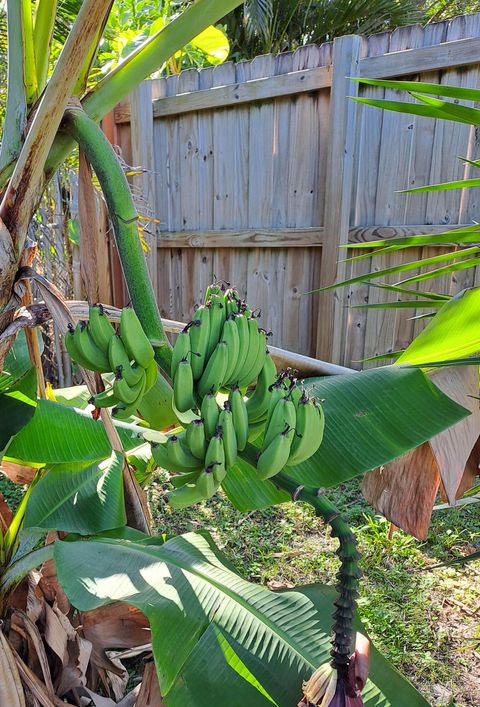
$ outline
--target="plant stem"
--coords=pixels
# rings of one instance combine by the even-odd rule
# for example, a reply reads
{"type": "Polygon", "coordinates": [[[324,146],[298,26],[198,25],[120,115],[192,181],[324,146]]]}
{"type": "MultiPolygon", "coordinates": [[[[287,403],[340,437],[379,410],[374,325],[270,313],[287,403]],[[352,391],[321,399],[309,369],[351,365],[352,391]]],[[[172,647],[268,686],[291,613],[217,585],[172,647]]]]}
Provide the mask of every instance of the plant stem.
{"type": "Polygon", "coordinates": [[[0,588],[0,597],[4,598],[6,594],[10,591],[32,570],[38,567],[53,558],[53,544],[49,544],[28,553],[12,564],[7,566],[1,577],[0,588]]]}
{"type": "Polygon", "coordinates": [[[133,306],[148,337],[161,343],[154,347],[156,360],[162,369],[169,375],[171,360],[171,348],[164,331],[141,245],[137,225],[138,217],[127,180],[113,148],[100,128],[81,108],[66,111],[61,128],[77,142],[91,164],[97,176],[107,203],[109,214],[113,224],[117,246],[133,306]]]}
{"type": "Polygon", "coordinates": [[[337,585],[338,597],[334,603],[336,608],[332,616],[333,620],[332,665],[338,672],[339,678],[347,680],[348,669],[350,660],[354,647],[354,636],[353,621],[358,591],[359,580],[361,573],[358,567],[359,554],[355,536],[334,505],[322,495],[322,490],[300,485],[283,472],[275,476],[272,480],[276,485],[290,493],[293,501],[304,501],[312,505],[317,516],[321,516],[325,523],[330,524],[332,536],[337,538],[339,542],[339,547],[336,552],[340,559],[341,564],[337,576],[337,585]]]}

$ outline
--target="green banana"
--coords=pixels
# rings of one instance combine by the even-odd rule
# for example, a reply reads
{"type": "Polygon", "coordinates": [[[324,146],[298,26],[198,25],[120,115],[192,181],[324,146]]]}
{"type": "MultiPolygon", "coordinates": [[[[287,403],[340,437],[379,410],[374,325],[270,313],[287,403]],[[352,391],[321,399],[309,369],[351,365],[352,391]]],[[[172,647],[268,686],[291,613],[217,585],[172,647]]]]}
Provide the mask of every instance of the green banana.
{"type": "Polygon", "coordinates": [[[154,356],[154,351],[133,308],[122,308],[120,323],[120,334],[129,357],[139,363],[143,368],[147,368],[151,360],[154,356]]]}
{"type": "Polygon", "coordinates": [[[224,447],[223,434],[222,428],[218,427],[215,434],[209,442],[205,458],[205,470],[212,468],[214,479],[217,484],[220,484],[225,477],[226,473],[226,456],[224,447]]]}
{"type": "Polygon", "coordinates": [[[203,398],[212,389],[216,394],[223,384],[228,358],[228,352],[227,345],[224,341],[219,341],[208,361],[204,371],[198,383],[197,388],[198,395],[203,398]]]}
{"type": "Polygon", "coordinates": [[[245,374],[243,378],[240,378],[239,385],[242,388],[247,386],[251,383],[256,380],[264,364],[267,352],[266,343],[267,342],[266,335],[266,331],[263,329],[258,329],[257,346],[256,354],[252,366],[245,374]]]}
{"type": "MultiPolygon", "coordinates": [[[[166,443],[154,444],[152,442],[152,455],[158,467],[174,472],[181,473],[180,469],[177,469],[175,464],[169,455],[166,443]]],[[[187,470],[188,472],[191,470],[187,470]]]]}
{"type": "Polygon", "coordinates": [[[186,427],[186,439],[188,447],[193,455],[202,461],[205,457],[207,446],[205,434],[205,426],[202,419],[195,419],[186,427]]]}
{"type": "Polygon", "coordinates": [[[214,476],[213,471],[213,467],[209,467],[204,469],[201,473],[197,479],[196,483],[196,487],[200,494],[202,499],[206,499],[211,498],[214,494],[216,490],[216,485],[214,476]]]}
{"type": "Polygon", "coordinates": [[[122,406],[123,404],[116,406],[112,411],[112,415],[117,419],[123,421],[128,421],[133,416],[137,416],[137,401],[128,406],[122,406]]]}
{"type": "Polygon", "coordinates": [[[235,317],[235,322],[238,332],[239,339],[238,356],[236,364],[228,382],[237,382],[240,376],[239,375],[242,369],[248,354],[249,340],[248,321],[243,312],[241,310],[235,317]]]}
{"type": "Polygon", "coordinates": [[[132,366],[121,337],[115,333],[111,338],[109,343],[108,354],[111,370],[116,373],[120,369],[122,375],[129,386],[133,386],[139,382],[142,378],[144,370],[140,365],[135,364],[132,366]]]}
{"type": "Polygon", "coordinates": [[[144,393],[146,377],[145,372],[142,368],[143,374],[139,382],[132,386],[129,385],[123,375],[122,371],[118,369],[115,375],[115,379],[113,385],[113,390],[116,397],[128,406],[129,406],[140,398],[140,395],[144,393]]]}
{"type": "Polygon", "coordinates": [[[86,321],[80,321],[75,329],[73,336],[73,340],[75,345],[75,349],[79,357],[77,361],[80,365],[89,370],[93,371],[106,373],[111,371],[110,364],[106,355],[95,343],[89,333],[86,321]]]}
{"type": "Polygon", "coordinates": [[[176,407],[179,412],[185,412],[195,407],[192,369],[190,364],[186,358],[183,358],[180,362],[177,368],[173,383],[174,401],[176,407]]]}
{"type": "Polygon", "coordinates": [[[209,345],[210,327],[210,308],[203,305],[196,310],[190,331],[191,352],[194,354],[191,359],[191,364],[194,380],[198,380],[201,376],[205,367],[207,351],[209,345]]]}
{"type": "Polygon", "coordinates": [[[171,375],[172,380],[174,379],[177,368],[181,360],[185,359],[189,355],[192,350],[189,331],[191,324],[188,324],[177,336],[172,352],[171,375]]]}
{"type": "Polygon", "coordinates": [[[246,405],[248,416],[250,422],[256,422],[265,417],[268,411],[269,403],[271,394],[270,387],[275,381],[277,373],[275,364],[269,352],[266,356],[263,366],[259,374],[257,384],[252,394],[247,401],[246,405]]]}
{"type": "Polygon", "coordinates": [[[269,387],[270,395],[270,399],[267,414],[265,425],[265,428],[267,428],[270,422],[271,417],[274,411],[279,400],[287,395],[288,391],[285,385],[284,375],[280,374],[277,378],[275,382],[269,387]]]}
{"type": "Polygon", "coordinates": [[[224,384],[228,384],[232,380],[232,376],[237,366],[240,349],[240,343],[238,330],[235,321],[234,315],[232,313],[227,319],[224,324],[221,337],[223,341],[227,344],[228,359],[224,379],[224,384]]]}
{"type": "Polygon", "coordinates": [[[212,297],[212,296],[219,295],[222,293],[222,288],[220,284],[216,283],[213,283],[207,287],[205,295],[205,304],[209,303],[212,297]]]}
{"type": "Polygon", "coordinates": [[[294,432],[293,428],[287,428],[275,437],[268,446],[259,456],[257,462],[257,472],[260,479],[265,480],[272,477],[278,473],[284,468],[288,461],[294,432]]]}
{"type": "Polygon", "coordinates": [[[201,469],[204,464],[188,450],[183,444],[179,435],[173,435],[168,438],[166,445],[166,449],[169,459],[176,465],[175,470],[180,471],[185,470],[189,471],[201,469]]]}
{"type": "Polygon", "coordinates": [[[298,405],[296,415],[297,421],[295,435],[292,442],[290,454],[287,465],[294,465],[299,464],[312,456],[320,446],[323,437],[324,427],[324,418],[323,409],[313,400],[303,394],[298,405]]]}
{"type": "Polygon", "coordinates": [[[264,451],[275,437],[287,428],[295,429],[296,421],[296,411],[294,403],[287,396],[278,401],[275,408],[265,429],[265,434],[262,447],[262,451],[264,451]]]}
{"type": "Polygon", "coordinates": [[[115,333],[115,329],[104,312],[104,310],[101,304],[91,305],[89,309],[89,331],[96,345],[107,354],[108,354],[110,340],[115,333]]]}
{"type": "Polygon", "coordinates": [[[215,433],[219,418],[220,409],[216,401],[215,395],[211,390],[203,399],[200,410],[201,418],[203,419],[206,439],[209,440],[215,433]]]}
{"type": "Polygon", "coordinates": [[[237,459],[237,439],[233,421],[233,417],[230,405],[228,401],[225,401],[224,408],[219,415],[218,426],[222,429],[223,437],[223,444],[225,455],[225,466],[228,468],[234,465],[237,459]]]}
{"type": "Polygon", "coordinates": [[[210,310],[210,328],[209,341],[207,351],[207,358],[211,357],[215,348],[219,342],[223,326],[226,319],[226,309],[224,297],[222,294],[215,294],[210,297],[208,306],[210,310]]]}
{"type": "Polygon", "coordinates": [[[173,390],[162,374],[157,370],[156,381],[150,390],[146,391],[138,407],[139,412],[142,418],[155,430],[163,430],[178,422],[172,408],[173,398],[173,390]]]}
{"type": "Polygon", "coordinates": [[[145,370],[146,379],[145,388],[145,393],[149,391],[155,384],[157,379],[158,369],[155,359],[152,359],[149,365],[145,370]]]}
{"type": "Polygon", "coordinates": [[[116,397],[112,387],[111,387],[91,397],[88,402],[93,405],[97,408],[102,408],[113,407],[121,401],[116,397]]]}
{"type": "Polygon", "coordinates": [[[238,451],[243,451],[246,445],[248,438],[248,433],[249,429],[248,424],[248,416],[244,399],[242,394],[238,386],[234,386],[229,395],[229,402],[231,407],[233,419],[233,424],[237,439],[237,445],[238,451]]]}
{"type": "Polygon", "coordinates": [[[181,509],[198,503],[205,498],[199,489],[197,484],[188,483],[176,489],[173,492],[169,493],[166,499],[171,507],[177,509],[181,509]]]}
{"type": "Polygon", "coordinates": [[[236,383],[240,384],[240,380],[244,380],[246,376],[253,366],[257,359],[259,350],[259,337],[258,322],[256,318],[251,317],[247,319],[248,329],[248,334],[247,353],[242,368],[238,371],[236,383]]]}

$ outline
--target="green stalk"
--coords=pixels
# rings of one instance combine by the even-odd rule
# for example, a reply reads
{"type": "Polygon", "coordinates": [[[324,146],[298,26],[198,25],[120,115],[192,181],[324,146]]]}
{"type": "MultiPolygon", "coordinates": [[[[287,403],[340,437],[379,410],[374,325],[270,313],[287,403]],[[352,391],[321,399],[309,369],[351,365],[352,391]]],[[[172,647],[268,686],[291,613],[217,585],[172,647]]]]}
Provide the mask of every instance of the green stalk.
{"type": "Polygon", "coordinates": [[[337,574],[337,585],[338,597],[334,603],[336,608],[332,616],[333,620],[332,659],[332,665],[337,671],[340,679],[347,681],[350,658],[354,649],[354,633],[353,622],[359,583],[361,573],[358,567],[359,554],[355,536],[334,505],[322,495],[322,490],[300,485],[283,472],[276,475],[272,480],[276,485],[290,493],[293,501],[304,501],[308,503],[314,508],[316,515],[322,517],[325,523],[330,525],[332,536],[337,538],[340,546],[336,552],[340,559],[340,568],[337,574]]]}
{"type": "Polygon", "coordinates": [[[24,55],[24,81],[26,92],[27,105],[31,106],[38,96],[38,90],[33,34],[33,26],[32,7],[31,0],[21,0],[22,16],[22,27],[24,55]]]}
{"type": "Polygon", "coordinates": [[[81,109],[71,109],[66,112],[60,128],[76,141],[90,162],[96,174],[105,197],[113,227],[124,274],[133,306],[149,339],[161,342],[154,347],[157,363],[169,375],[171,362],[171,348],[164,331],[147,268],[138,233],[138,217],[127,180],[112,146],[99,126],[81,109]]]}
{"type": "Polygon", "coordinates": [[[36,73],[38,88],[38,92],[41,93],[46,85],[52,38],[57,6],[57,0],[38,0],[36,9],[33,36],[33,44],[35,57],[36,73]]]}
{"type": "Polygon", "coordinates": [[[7,593],[15,588],[29,572],[37,568],[49,560],[53,558],[53,544],[49,544],[33,551],[25,555],[17,561],[6,567],[2,574],[0,585],[0,603],[7,593]]]}
{"type": "Polygon", "coordinates": [[[17,0],[8,0],[7,9],[8,43],[8,82],[6,111],[0,153],[0,174],[6,166],[14,162],[21,151],[23,134],[27,118],[27,103],[24,82],[24,59],[22,25],[22,8],[17,0]]]}

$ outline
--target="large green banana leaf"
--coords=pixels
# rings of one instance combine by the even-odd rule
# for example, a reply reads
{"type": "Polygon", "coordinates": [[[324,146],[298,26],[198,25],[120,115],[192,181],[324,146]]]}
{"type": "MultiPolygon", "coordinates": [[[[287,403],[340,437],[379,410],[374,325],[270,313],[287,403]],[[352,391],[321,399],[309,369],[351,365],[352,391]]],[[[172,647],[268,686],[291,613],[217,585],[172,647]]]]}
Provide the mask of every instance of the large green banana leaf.
{"type": "Polygon", "coordinates": [[[421,370],[405,366],[394,365],[365,371],[354,375],[342,375],[307,380],[306,385],[309,394],[323,400],[326,421],[323,441],[319,449],[309,460],[295,467],[287,467],[286,472],[300,483],[329,487],[343,482],[389,462],[421,444],[440,432],[468,416],[470,412],[454,402],[438,389],[421,370]]]}
{"type": "Polygon", "coordinates": [[[122,470],[123,466],[123,458],[121,454],[113,452],[109,459],[84,467],[76,468],[71,465],[55,465],[45,470],[45,475],[33,486],[27,505],[24,523],[24,528],[38,528],[71,532],[89,535],[125,525],[126,521],[124,502],[122,470]]]}
{"type": "Polygon", "coordinates": [[[11,377],[11,383],[10,387],[5,387],[0,394],[0,457],[14,435],[18,433],[34,416],[36,409],[36,389],[37,381],[35,368],[29,367],[21,378],[11,377]]]}
{"type": "Polygon", "coordinates": [[[7,355],[4,364],[4,369],[0,373],[0,392],[3,392],[14,387],[15,383],[21,379],[32,368],[32,364],[29,355],[24,331],[20,331],[14,344],[7,355]]]}
{"type": "Polygon", "coordinates": [[[222,483],[222,487],[232,503],[237,509],[243,512],[265,508],[277,504],[289,501],[291,496],[284,491],[279,489],[269,480],[263,481],[259,479],[256,470],[245,460],[238,458],[236,465],[229,470],[227,475],[222,483]]]}
{"type": "MultiPolygon", "coordinates": [[[[33,418],[12,440],[5,452],[7,458],[21,460],[25,462],[51,464],[82,463],[95,462],[109,457],[112,450],[102,422],[93,420],[90,416],[81,413],[72,408],[42,399],[38,404],[33,418]]],[[[128,450],[138,446],[141,441],[137,431],[126,424],[117,423],[117,427],[124,449],[128,450]]]]}
{"type": "MultiPolygon", "coordinates": [[[[209,707],[213,704],[228,707],[293,707],[302,696],[301,684],[321,664],[329,660],[331,616],[333,605],[332,591],[318,586],[282,592],[272,592],[261,586],[249,583],[235,573],[208,535],[191,533],[169,540],[160,546],[106,538],[80,542],[56,542],[55,558],[59,580],[73,605],[82,610],[89,610],[119,600],[133,604],[147,615],[152,629],[152,643],[163,699],[168,707],[209,707]]],[[[415,689],[374,652],[372,663],[371,677],[364,692],[364,704],[368,707],[407,706],[424,707],[428,704],[415,689]]]]}

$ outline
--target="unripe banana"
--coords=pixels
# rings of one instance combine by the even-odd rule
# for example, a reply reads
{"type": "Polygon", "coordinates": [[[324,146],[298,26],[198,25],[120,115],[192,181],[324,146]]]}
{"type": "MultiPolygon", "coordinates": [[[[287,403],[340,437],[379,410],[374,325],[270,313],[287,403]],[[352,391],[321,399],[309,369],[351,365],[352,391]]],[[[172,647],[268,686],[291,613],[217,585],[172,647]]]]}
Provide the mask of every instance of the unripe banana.
{"type": "Polygon", "coordinates": [[[205,367],[210,334],[210,308],[203,305],[196,310],[190,331],[191,351],[197,355],[192,355],[191,363],[194,380],[198,380],[201,376],[205,367]]]}
{"type": "Polygon", "coordinates": [[[225,322],[223,328],[221,336],[222,340],[227,344],[228,359],[224,379],[224,383],[227,384],[232,380],[232,376],[237,366],[240,352],[240,343],[238,330],[234,319],[234,315],[230,315],[225,322]]]}
{"type": "Polygon", "coordinates": [[[104,312],[104,310],[101,304],[97,304],[89,307],[89,331],[96,345],[107,355],[108,355],[110,340],[115,333],[115,329],[104,312]]]}
{"type": "Polygon", "coordinates": [[[195,419],[186,427],[186,442],[192,454],[200,460],[204,460],[207,448],[207,444],[205,434],[205,427],[203,419],[195,419]]]}
{"type": "Polygon", "coordinates": [[[195,407],[192,368],[186,357],[180,361],[175,374],[173,387],[174,395],[174,402],[176,407],[179,412],[185,412],[195,407]]]}
{"type": "Polygon", "coordinates": [[[225,477],[226,473],[225,462],[226,462],[223,438],[223,432],[219,426],[216,432],[209,442],[205,458],[205,469],[212,468],[214,479],[217,484],[220,484],[225,477]]]}
{"type": "Polygon", "coordinates": [[[250,423],[258,421],[265,417],[268,411],[269,403],[271,395],[270,387],[275,381],[277,373],[275,364],[269,352],[266,356],[264,364],[259,374],[257,384],[252,395],[247,400],[246,405],[249,421],[250,423]]]}
{"type": "Polygon", "coordinates": [[[242,367],[238,374],[238,378],[235,382],[239,384],[241,380],[243,381],[248,373],[252,368],[257,358],[259,351],[259,337],[258,322],[256,318],[251,317],[247,320],[248,328],[248,344],[247,353],[242,367]]]}
{"type": "Polygon", "coordinates": [[[296,421],[296,412],[294,404],[287,396],[278,401],[274,410],[266,427],[265,435],[262,447],[262,452],[266,449],[274,438],[276,437],[287,428],[295,429],[296,421]]]}
{"type": "Polygon", "coordinates": [[[240,375],[239,375],[243,368],[249,349],[249,340],[248,321],[242,310],[235,317],[235,324],[238,331],[239,345],[237,362],[228,382],[231,383],[236,383],[239,379],[240,375]]]}
{"type": "Polygon", "coordinates": [[[216,295],[221,295],[222,293],[222,288],[220,284],[216,283],[213,283],[207,287],[205,295],[205,304],[208,304],[213,296],[216,295]]]}
{"type": "Polygon", "coordinates": [[[108,354],[111,370],[116,373],[120,369],[122,375],[128,385],[133,386],[139,382],[142,378],[144,370],[140,365],[135,364],[132,366],[124,345],[122,340],[118,334],[114,334],[111,338],[109,344],[108,354]]]}
{"type": "Polygon", "coordinates": [[[183,444],[179,435],[171,435],[167,441],[166,446],[167,455],[176,466],[175,470],[181,471],[186,470],[190,471],[202,468],[202,462],[191,453],[183,444]]]}
{"type": "Polygon", "coordinates": [[[280,374],[277,378],[275,382],[269,387],[270,393],[270,398],[265,425],[266,429],[268,427],[271,417],[274,411],[279,400],[284,397],[288,394],[288,390],[285,385],[284,377],[280,374]]]}
{"type": "Polygon", "coordinates": [[[77,362],[85,368],[93,371],[106,373],[111,371],[110,364],[106,355],[95,343],[89,333],[86,321],[80,321],[74,331],[73,337],[75,349],[82,359],[83,363],[79,360],[77,362]]]}
{"type": "Polygon", "coordinates": [[[120,401],[115,395],[112,386],[106,390],[91,397],[88,402],[98,408],[102,408],[113,407],[117,405],[120,401]]]}
{"type": "Polygon", "coordinates": [[[287,463],[289,466],[299,464],[312,456],[320,446],[323,437],[324,427],[324,418],[323,409],[305,395],[302,396],[297,408],[297,419],[295,435],[292,441],[290,455],[287,463]]]}
{"type": "Polygon", "coordinates": [[[207,358],[211,357],[215,348],[219,342],[223,326],[226,319],[226,310],[224,298],[222,294],[216,294],[211,296],[209,301],[210,317],[210,332],[207,353],[207,358]]]}
{"type": "Polygon", "coordinates": [[[208,361],[205,369],[197,385],[197,391],[200,397],[204,397],[211,390],[216,393],[223,385],[228,356],[227,343],[219,341],[208,361]]]}
{"type": "Polygon", "coordinates": [[[177,509],[181,509],[199,503],[204,497],[196,484],[188,483],[176,489],[167,495],[166,499],[171,507],[177,509]]]}
{"type": "Polygon", "coordinates": [[[212,497],[215,493],[218,488],[219,484],[216,482],[213,471],[214,467],[212,464],[210,467],[206,467],[200,474],[196,482],[196,487],[200,494],[202,499],[207,499],[212,497]]]}
{"type": "Polygon", "coordinates": [[[257,350],[255,358],[251,367],[245,374],[245,376],[239,380],[239,386],[243,388],[255,381],[264,365],[267,353],[266,344],[266,333],[264,329],[258,329],[257,346],[257,350]]]}
{"type": "Polygon", "coordinates": [[[233,420],[233,424],[237,439],[237,447],[238,451],[243,451],[246,445],[248,438],[248,433],[249,429],[248,424],[248,416],[244,399],[239,387],[235,386],[230,393],[229,397],[229,401],[232,412],[233,420]]]}
{"type": "Polygon", "coordinates": [[[294,432],[293,428],[286,428],[283,432],[276,436],[269,445],[260,455],[257,461],[257,472],[260,479],[265,480],[272,477],[278,473],[284,468],[288,461],[293,436],[294,432]]]}
{"type": "Polygon", "coordinates": [[[129,386],[121,371],[117,369],[113,386],[113,391],[117,398],[128,406],[129,406],[136,401],[140,403],[140,397],[143,393],[145,389],[145,383],[146,379],[145,370],[142,368],[142,377],[139,382],[133,386],[129,386]]]}
{"type": "Polygon", "coordinates": [[[222,429],[223,437],[223,444],[225,455],[225,465],[228,469],[236,463],[238,450],[237,445],[237,439],[233,421],[233,415],[231,411],[231,406],[227,400],[224,405],[224,409],[221,411],[218,422],[219,427],[222,429]]]}
{"type": "Polygon", "coordinates": [[[154,356],[154,351],[133,308],[123,308],[121,313],[120,324],[120,335],[130,358],[138,362],[143,368],[147,368],[151,360],[154,356]]]}
{"type": "Polygon", "coordinates": [[[214,435],[217,427],[220,413],[220,409],[216,401],[215,393],[209,392],[203,399],[200,410],[201,418],[203,419],[204,423],[205,434],[207,441],[214,435]]]}
{"type": "Polygon", "coordinates": [[[177,368],[181,360],[186,359],[192,350],[189,330],[191,326],[189,323],[177,336],[172,352],[171,375],[172,380],[174,379],[177,368]]]}
{"type": "Polygon", "coordinates": [[[145,386],[145,393],[147,393],[155,384],[157,380],[158,371],[157,362],[153,358],[149,365],[145,370],[146,379],[145,386]]]}
{"type": "Polygon", "coordinates": [[[75,330],[72,324],[68,323],[68,330],[64,336],[64,341],[65,347],[72,360],[77,363],[84,368],[86,368],[86,361],[83,361],[81,354],[77,350],[75,343],[74,332],[75,330]]]}

